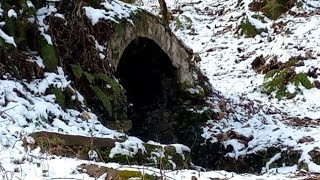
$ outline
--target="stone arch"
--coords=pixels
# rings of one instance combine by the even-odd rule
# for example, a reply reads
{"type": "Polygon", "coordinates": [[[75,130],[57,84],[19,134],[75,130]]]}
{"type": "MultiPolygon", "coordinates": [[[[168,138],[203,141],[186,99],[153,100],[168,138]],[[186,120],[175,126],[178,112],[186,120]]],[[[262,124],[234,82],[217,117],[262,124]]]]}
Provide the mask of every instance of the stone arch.
{"type": "Polygon", "coordinates": [[[141,10],[137,12],[133,15],[132,22],[128,22],[128,21],[116,24],[114,24],[114,28],[115,32],[111,35],[107,50],[107,58],[110,63],[111,61],[111,65],[116,71],[121,57],[126,47],[134,40],[140,37],[147,38],[152,40],[162,48],[162,49],[169,57],[171,59],[172,65],[178,69],[178,78],[180,83],[185,87],[192,87],[195,85],[195,81],[193,77],[190,65],[190,62],[194,57],[192,50],[186,47],[181,40],[178,39],[172,32],[167,30],[161,23],[158,18],[153,15],[141,10]]]}
{"type": "Polygon", "coordinates": [[[129,119],[132,120],[132,129],[129,131],[132,135],[147,139],[151,139],[167,143],[174,141],[175,137],[174,126],[176,121],[172,120],[173,108],[179,104],[179,99],[181,92],[178,79],[178,69],[172,65],[171,59],[169,57],[156,42],[147,38],[139,37],[131,42],[125,49],[117,66],[116,76],[126,91],[126,95],[129,103],[132,103],[127,114],[129,119]]]}
{"type": "MultiPolygon", "coordinates": [[[[141,10],[135,13],[131,18],[132,21],[126,21],[113,24],[113,31],[109,37],[107,49],[107,58],[109,65],[115,70],[116,77],[120,78],[120,82],[128,92],[127,98],[136,105],[128,109],[128,118],[132,120],[132,128],[129,132],[133,135],[141,138],[157,140],[163,143],[174,143],[178,142],[181,136],[181,126],[179,124],[188,106],[196,105],[202,101],[205,94],[199,82],[199,73],[192,63],[198,57],[188,48],[170,31],[163,26],[158,17],[141,10]],[[165,78],[157,78],[158,74],[149,73],[151,77],[156,77],[156,83],[145,83],[146,86],[150,85],[158,86],[158,89],[172,95],[164,95],[160,92],[156,92],[157,88],[151,89],[152,93],[150,95],[152,102],[140,102],[134,99],[135,95],[137,99],[142,98],[134,91],[142,91],[143,96],[147,90],[139,89],[133,89],[131,85],[124,82],[129,77],[129,81],[136,81],[131,79],[130,75],[125,75],[118,71],[121,66],[123,56],[129,56],[133,55],[127,52],[128,48],[134,51],[138,47],[140,43],[151,43],[159,54],[167,59],[168,62],[159,66],[165,66],[164,70],[156,65],[155,69],[165,73],[165,78]],[[163,82],[170,84],[170,90],[164,88],[163,82]],[[163,98],[164,102],[153,102],[163,98]],[[197,91],[188,91],[193,87],[197,91]]],[[[134,63],[131,65],[123,65],[125,66],[137,68],[134,63]]],[[[150,63],[147,67],[151,67],[150,63]]]]}

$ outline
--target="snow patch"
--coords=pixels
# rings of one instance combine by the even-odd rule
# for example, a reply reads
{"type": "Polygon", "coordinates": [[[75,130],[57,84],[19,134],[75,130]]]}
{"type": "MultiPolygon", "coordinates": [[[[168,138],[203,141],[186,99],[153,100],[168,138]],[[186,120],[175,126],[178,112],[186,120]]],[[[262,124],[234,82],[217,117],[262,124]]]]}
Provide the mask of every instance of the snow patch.
{"type": "Polygon", "coordinates": [[[15,47],[17,47],[16,43],[15,42],[13,37],[11,36],[9,36],[0,29],[0,36],[6,43],[11,44],[15,47]]]}
{"type": "Polygon", "coordinates": [[[170,146],[173,146],[175,148],[176,152],[176,153],[180,154],[180,155],[183,159],[183,160],[185,159],[184,152],[191,152],[190,148],[184,145],[180,144],[170,144],[170,146]]]}
{"type": "Polygon", "coordinates": [[[111,1],[107,0],[100,4],[103,5],[105,9],[97,9],[90,6],[84,7],[83,8],[85,11],[86,16],[89,18],[93,26],[101,19],[110,20],[119,23],[118,19],[125,19],[132,22],[130,19],[130,14],[136,11],[138,9],[134,6],[132,6],[128,4],[124,4],[123,2],[116,0],[111,1]]]}
{"type": "Polygon", "coordinates": [[[8,12],[8,17],[11,18],[17,18],[17,13],[12,9],[11,8],[8,12]]]}
{"type": "Polygon", "coordinates": [[[143,141],[135,137],[128,137],[128,139],[126,141],[122,142],[115,142],[115,147],[112,148],[110,152],[109,157],[112,158],[116,155],[119,154],[132,157],[139,152],[139,150],[143,153],[147,152],[143,144],[143,141]]]}
{"type": "Polygon", "coordinates": [[[37,10],[37,21],[41,35],[45,38],[49,45],[53,45],[51,37],[47,32],[49,28],[49,25],[46,24],[44,20],[45,18],[53,13],[54,13],[58,10],[53,6],[49,5],[49,6],[44,7],[37,10]]]}

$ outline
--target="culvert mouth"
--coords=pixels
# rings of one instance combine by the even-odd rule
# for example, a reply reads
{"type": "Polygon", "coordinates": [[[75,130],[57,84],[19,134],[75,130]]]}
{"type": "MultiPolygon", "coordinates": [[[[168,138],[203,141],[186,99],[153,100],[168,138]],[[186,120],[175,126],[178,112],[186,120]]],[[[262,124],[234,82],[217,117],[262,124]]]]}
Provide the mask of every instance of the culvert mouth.
{"type": "Polygon", "coordinates": [[[120,80],[120,84],[124,87],[128,101],[131,105],[128,111],[128,117],[132,122],[132,129],[128,132],[133,135],[145,140],[154,140],[163,143],[172,143],[177,142],[175,135],[175,123],[174,118],[175,114],[174,110],[179,102],[180,91],[178,82],[177,69],[173,66],[171,61],[167,54],[161,49],[161,47],[152,40],[140,37],[132,41],[126,48],[118,64],[116,75],[120,80]]]}

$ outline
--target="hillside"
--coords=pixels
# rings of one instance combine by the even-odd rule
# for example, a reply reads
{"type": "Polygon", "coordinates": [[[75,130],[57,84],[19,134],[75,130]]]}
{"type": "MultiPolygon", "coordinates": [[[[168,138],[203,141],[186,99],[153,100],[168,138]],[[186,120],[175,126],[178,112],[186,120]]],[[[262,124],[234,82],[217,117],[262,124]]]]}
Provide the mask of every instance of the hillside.
{"type": "MultiPolygon", "coordinates": [[[[178,82],[182,75],[176,77],[173,65],[161,64],[157,70],[165,71],[165,85],[159,88],[171,95],[160,96],[155,89],[138,89],[141,93],[135,93],[129,89],[142,85],[138,79],[150,75],[142,73],[134,77],[134,70],[148,71],[142,68],[137,70],[135,63],[124,65],[123,74],[118,75],[120,79],[128,78],[128,82],[119,81],[113,62],[108,64],[101,60],[108,58],[109,38],[116,31],[116,39],[125,35],[124,27],[139,27],[136,13],[147,11],[159,16],[159,6],[157,1],[141,0],[132,5],[115,0],[92,1],[76,1],[55,1],[43,3],[32,1],[0,1],[0,70],[1,75],[0,86],[1,111],[0,126],[0,179],[107,179],[111,175],[118,179],[126,179],[146,173],[145,179],[153,179],[159,176],[169,179],[303,179],[316,176],[320,171],[319,149],[320,87],[318,66],[320,58],[319,45],[320,2],[311,0],[299,1],[287,1],[280,5],[274,0],[270,4],[249,0],[238,1],[180,0],[167,2],[171,17],[170,28],[189,54],[200,55],[188,65],[198,86],[181,89],[178,82]],[[39,138],[34,132],[57,133],[92,138],[103,138],[112,143],[110,147],[104,144],[93,149],[94,139],[89,147],[64,147],[59,138],[39,138]],[[148,123],[136,124],[132,121],[136,114],[138,119],[149,115],[158,121],[174,122],[163,137],[158,124],[151,131],[148,123]],[[140,110],[147,106],[146,114],[140,117],[137,109],[132,113],[128,102],[141,103],[140,110]],[[158,97],[156,107],[149,107],[146,95],[158,97]],[[79,157],[84,148],[86,158],[79,157]],[[150,135],[156,130],[160,136],[150,135]],[[95,162],[98,158],[104,162],[95,162]]],[[[122,55],[117,52],[117,56],[131,60],[142,46],[137,42],[129,45],[130,53],[122,55]]],[[[153,48],[141,52],[151,56],[159,52],[152,43],[144,39],[138,39],[153,48]]],[[[145,65],[146,61],[138,65],[150,70],[155,64],[145,65]]],[[[151,75],[147,82],[157,87],[151,75]]],[[[160,46],[171,59],[170,51],[160,46]]],[[[167,58],[162,54],[157,54],[162,58],[167,58]]]]}

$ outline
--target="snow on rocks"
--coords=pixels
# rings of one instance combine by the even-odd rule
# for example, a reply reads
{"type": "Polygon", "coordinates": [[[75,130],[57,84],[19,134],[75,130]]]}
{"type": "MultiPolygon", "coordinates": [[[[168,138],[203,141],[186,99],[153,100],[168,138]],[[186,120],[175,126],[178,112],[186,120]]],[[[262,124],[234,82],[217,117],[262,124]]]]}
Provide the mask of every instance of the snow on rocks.
{"type": "Polygon", "coordinates": [[[112,158],[116,155],[119,154],[128,156],[132,157],[136,154],[137,154],[139,150],[143,153],[147,152],[143,144],[143,141],[135,137],[128,137],[128,139],[126,141],[122,142],[115,142],[115,147],[112,148],[110,152],[109,157],[112,158]]]}
{"type": "Polygon", "coordinates": [[[130,16],[131,13],[137,10],[137,8],[128,4],[124,4],[123,2],[116,0],[111,1],[107,0],[106,0],[100,4],[103,5],[105,9],[97,9],[89,6],[87,7],[82,7],[85,11],[86,16],[91,20],[92,25],[95,25],[98,21],[102,19],[114,21],[114,22],[119,23],[118,19],[125,19],[129,20],[130,16]]]}
{"type": "Polygon", "coordinates": [[[185,158],[184,153],[185,152],[191,152],[190,148],[184,145],[180,144],[170,144],[170,146],[173,146],[175,148],[176,152],[177,153],[181,155],[184,161],[185,158]]]}
{"type": "Polygon", "coordinates": [[[90,7],[84,7],[85,12],[87,17],[91,20],[92,25],[94,25],[101,19],[108,19],[107,15],[106,17],[106,12],[105,10],[97,9],[90,7]]]}

